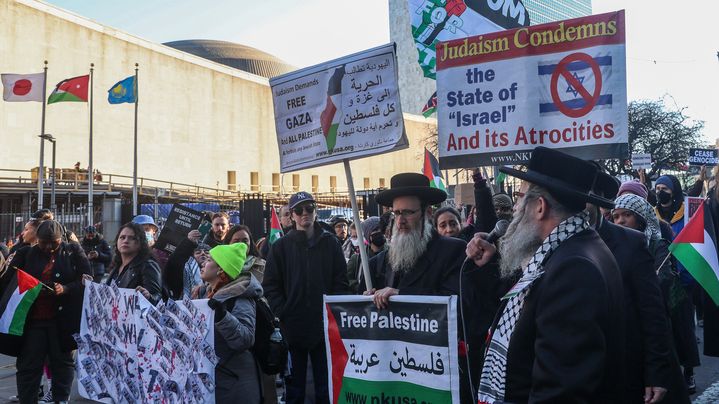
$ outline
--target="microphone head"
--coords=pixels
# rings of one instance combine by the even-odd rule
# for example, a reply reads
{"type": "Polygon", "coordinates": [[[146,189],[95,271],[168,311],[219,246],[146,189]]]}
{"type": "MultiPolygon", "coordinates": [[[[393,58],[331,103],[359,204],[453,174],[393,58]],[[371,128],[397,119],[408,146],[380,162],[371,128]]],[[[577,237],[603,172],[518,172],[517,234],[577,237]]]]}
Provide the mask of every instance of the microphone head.
{"type": "Polygon", "coordinates": [[[494,232],[500,237],[504,236],[504,235],[508,229],[510,223],[508,220],[504,219],[499,219],[501,220],[498,220],[495,226],[494,232]]]}

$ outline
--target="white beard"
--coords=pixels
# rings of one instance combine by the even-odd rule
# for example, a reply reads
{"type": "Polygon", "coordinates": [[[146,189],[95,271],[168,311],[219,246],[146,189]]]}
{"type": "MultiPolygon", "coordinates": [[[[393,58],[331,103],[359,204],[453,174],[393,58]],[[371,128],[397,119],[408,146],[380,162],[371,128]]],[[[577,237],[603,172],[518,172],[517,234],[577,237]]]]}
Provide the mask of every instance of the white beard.
{"type": "Polygon", "coordinates": [[[388,253],[388,257],[391,268],[395,271],[402,271],[407,272],[411,271],[420,257],[426,252],[428,244],[432,236],[432,225],[426,217],[421,228],[413,230],[409,233],[398,233],[396,227],[392,229],[391,244],[388,253]]]}
{"type": "Polygon", "coordinates": [[[509,278],[516,274],[527,262],[541,245],[543,240],[540,234],[539,226],[537,222],[530,220],[526,213],[526,206],[523,202],[521,209],[517,210],[507,231],[500,241],[499,247],[500,257],[500,276],[503,278],[509,278]]]}

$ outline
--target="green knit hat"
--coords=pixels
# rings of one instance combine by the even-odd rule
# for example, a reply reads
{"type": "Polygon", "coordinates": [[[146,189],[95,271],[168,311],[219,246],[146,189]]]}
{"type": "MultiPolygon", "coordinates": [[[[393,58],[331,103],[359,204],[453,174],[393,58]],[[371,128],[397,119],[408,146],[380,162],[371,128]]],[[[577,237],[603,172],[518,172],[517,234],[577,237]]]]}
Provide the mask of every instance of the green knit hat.
{"type": "Polygon", "coordinates": [[[242,270],[246,259],[246,255],[248,247],[245,243],[241,242],[229,245],[219,245],[211,249],[209,253],[212,258],[225,273],[233,280],[237,278],[242,270]]]}

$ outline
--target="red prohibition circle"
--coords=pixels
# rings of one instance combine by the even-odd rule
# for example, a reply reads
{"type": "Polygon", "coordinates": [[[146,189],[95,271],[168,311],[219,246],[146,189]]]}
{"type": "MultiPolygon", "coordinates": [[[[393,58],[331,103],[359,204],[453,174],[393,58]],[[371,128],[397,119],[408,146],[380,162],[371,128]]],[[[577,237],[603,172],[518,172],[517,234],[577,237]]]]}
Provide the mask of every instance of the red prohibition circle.
{"type": "Polygon", "coordinates": [[[590,56],[584,53],[574,53],[565,57],[559,62],[551,76],[550,90],[553,102],[564,115],[574,118],[578,118],[585,115],[593,109],[599,98],[602,85],[602,80],[601,71],[595,60],[590,56]],[[594,73],[595,83],[594,93],[590,94],[584,86],[574,77],[571,74],[567,68],[567,65],[576,61],[582,61],[588,64],[594,73]],[[578,109],[573,109],[564,104],[560,98],[558,92],[558,80],[560,75],[578,92],[585,101],[585,105],[578,109]]]}

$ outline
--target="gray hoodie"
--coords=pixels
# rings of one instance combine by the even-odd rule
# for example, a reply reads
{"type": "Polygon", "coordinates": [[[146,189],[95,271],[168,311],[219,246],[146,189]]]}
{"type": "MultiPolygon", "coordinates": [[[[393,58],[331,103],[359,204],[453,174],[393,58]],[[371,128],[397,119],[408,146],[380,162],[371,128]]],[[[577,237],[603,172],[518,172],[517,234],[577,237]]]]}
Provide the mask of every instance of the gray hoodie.
{"type": "Polygon", "coordinates": [[[241,396],[244,403],[259,403],[261,399],[260,369],[250,349],[254,344],[255,322],[256,314],[255,299],[263,296],[263,290],[261,284],[253,275],[243,272],[236,280],[221,288],[216,292],[213,298],[222,303],[228,308],[228,312],[222,320],[215,323],[215,348],[219,361],[216,370],[216,402],[234,402],[241,396]]]}

